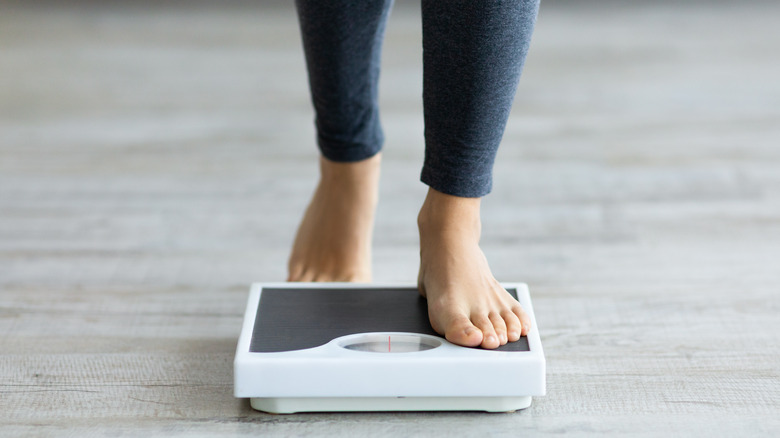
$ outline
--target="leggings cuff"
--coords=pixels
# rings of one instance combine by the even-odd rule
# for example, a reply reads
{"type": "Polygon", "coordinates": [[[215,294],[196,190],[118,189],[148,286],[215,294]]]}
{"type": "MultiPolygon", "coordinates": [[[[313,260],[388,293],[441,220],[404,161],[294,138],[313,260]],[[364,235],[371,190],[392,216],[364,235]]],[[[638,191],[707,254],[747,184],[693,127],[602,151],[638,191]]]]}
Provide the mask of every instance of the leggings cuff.
{"type": "Polygon", "coordinates": [[[364,160],[372,157],[382,150],[383,140],[383,136],[379,136],[376,142],[372,144],[364,144],[349,142],[335,141],[331,139],[325,139],[321,136],[318,136],[318,144],[320,152],[326,159],[337,162],[355,162],[364,160]]]}
{"type": "Polygon", "coordinates": [[[441,171],[434,169],[430,165],[425,165],[422,170],[420,180],[425,184],[437,191],[454,196],[472,198],[479,198],[489,194],[492,189],[492,174],[476,176],[472,175],[459,175],[453,172],[441,171]]]}

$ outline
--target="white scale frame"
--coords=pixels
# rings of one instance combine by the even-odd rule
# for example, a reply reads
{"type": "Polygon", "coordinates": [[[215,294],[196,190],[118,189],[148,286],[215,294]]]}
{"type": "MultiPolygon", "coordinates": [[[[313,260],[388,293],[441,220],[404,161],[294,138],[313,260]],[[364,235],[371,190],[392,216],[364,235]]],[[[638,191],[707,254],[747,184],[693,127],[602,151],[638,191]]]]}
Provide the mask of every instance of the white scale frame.
{"type": "Polygon", "coordinates": [[[521,283],[503,283],[504,288],[514,288],[522,306],[533,322],[527,337],[529,351],[495,351],[457,346],[440,337],[414,333],[392,332],[354,334],[340,337],[318,347],[284,352],[250,352],[250,345],[263,288],[319,289],[372,288],[416,288],[406,284],[304,283],[254,283],[251,288],[234,362],[234,395],[239,398],[249,398],[253,409],[274,413],[358,411],[474,411],[505,412],[528,408],[533,396],[546,395],[546,364],[527,284],[521,283]],[[366,344],[371,350],[387,342],[392,354],[357,350],[355,344],[366,344]],[[414,343],[420,343],[425,349],[421,351],[397,351],[414,349],[414,343]]]}

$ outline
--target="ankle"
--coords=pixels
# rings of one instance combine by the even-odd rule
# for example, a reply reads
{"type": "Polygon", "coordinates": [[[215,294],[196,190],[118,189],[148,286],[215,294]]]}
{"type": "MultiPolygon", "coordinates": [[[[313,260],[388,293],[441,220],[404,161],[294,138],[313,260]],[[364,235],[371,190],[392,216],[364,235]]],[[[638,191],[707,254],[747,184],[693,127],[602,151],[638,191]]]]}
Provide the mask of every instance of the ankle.
{"type": "Polygon", "coordinates": [[[418,215],[418,226],[422,239],[424,233],[446,233],[450,232],[459,233],[476,233],[478,239],[481,228],[480,210],[481,198],[469,198],[450,195],[429,188],[427,195],[418,215]]]}
{"type": "Polygon", "coordinates": [[[332,161],[322,156],[320,158],[320,178],[323,183],[331,184],[363,186],[368,185],[369,187],[378,185],[381,160],[381,152],[367,159],[356,162],[348,162],[348,163],[332,161]]]}

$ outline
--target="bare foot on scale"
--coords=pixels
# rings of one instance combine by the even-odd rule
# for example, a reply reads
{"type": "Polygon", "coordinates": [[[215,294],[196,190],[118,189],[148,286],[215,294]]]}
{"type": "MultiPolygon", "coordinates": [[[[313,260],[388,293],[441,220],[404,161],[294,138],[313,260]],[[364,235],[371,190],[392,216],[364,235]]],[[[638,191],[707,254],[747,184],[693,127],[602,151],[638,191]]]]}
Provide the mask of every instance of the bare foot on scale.
{"type": "Polygon", "coordinates": [[[299,227],[288,264],[288,281],[315,282],[371,282],[371,242],[375,210],[377,202],[381,155],[377,154],[369,159],[352,163],[339,163],[320,157],[320,181],[299,227]]]}
{"type": "MultiPolygon", "coordinates": [[[[480,199],[455,197],[430,189],[418,217],[421,262],[418,280],[419,292],[427,298],[430,322],[433,328],[452,342],[459,345],[492,349],[518,339],[529,331],[530,320],[518,303],[493,277],[485,257],[478,245],[481,228],[479,215],[480,199]]],[[[371,244],[374,216],[378,195],[379,167],[381,156],[354,163],[338,163],[320,158],[321,179],[298,230],[288,265],[289,271],[288,281],[326,281],[369,282],[371,278],[371,244]]]]}
{"type": "Polygon", "coordinates": [[[427,298],[430,322],[433,328],[451,342],[465,346],[493,349],[510,342],[516,341],[530,329],[530,319],[515,299],[494,278],[479,244],[481,229],[479,198],[464,198],[444,194],[430,188],[418,217],[421,262],[418,280],[419,292],[427,298]]]}

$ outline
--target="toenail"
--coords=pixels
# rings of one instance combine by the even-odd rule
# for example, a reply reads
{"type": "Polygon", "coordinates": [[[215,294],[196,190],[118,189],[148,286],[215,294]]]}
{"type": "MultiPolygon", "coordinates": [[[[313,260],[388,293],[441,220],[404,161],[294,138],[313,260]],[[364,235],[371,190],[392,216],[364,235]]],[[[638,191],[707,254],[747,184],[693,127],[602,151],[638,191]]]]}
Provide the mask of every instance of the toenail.
{"type": "Polygon", "coordinates": [[[488,344],[493,343],[497,340],[496,339],[495,336],[491,335],[487,337],[486,341],[488,344]]]}
{"type": "Polygon", "coordinates": [[[513,331],[509,333],[509,337],[512,338],[519,338],[519,334],[515,331],[513,331]]]}

